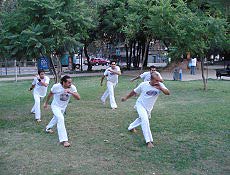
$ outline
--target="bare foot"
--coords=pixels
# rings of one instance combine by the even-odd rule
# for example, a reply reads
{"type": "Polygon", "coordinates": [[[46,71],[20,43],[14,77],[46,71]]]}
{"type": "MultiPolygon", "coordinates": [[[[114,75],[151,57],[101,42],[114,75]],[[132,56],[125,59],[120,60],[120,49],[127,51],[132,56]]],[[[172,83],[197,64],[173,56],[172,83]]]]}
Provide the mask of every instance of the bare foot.
{"type": "Polygon", "coordinates": [[[153,148],[155,146],[150,142],[148,142],[147,145],[148,148],[153,148]]]}
{"type": "Polygon", "coordinates": [[[62,142],[64,147],[70,147],[70,143],[67,141],[63,141],[65,142],[62,142]]]}
{"type": "Polygon", "coordinates": [[[36,122],[39,123],[42,121],[40,119],[36,119],[36,122]]]}
{"type": "Polygon", "coordinates": [[[130,132],[137,133],[137,130],[134,128],[130,130],[130,132]]]}
{"type": "Polygon", "coordinates": [[[45,130],[47,132],[45,133],[50,133],[51,134],[55,132],[51,129],[49,128],[45,130]]]}

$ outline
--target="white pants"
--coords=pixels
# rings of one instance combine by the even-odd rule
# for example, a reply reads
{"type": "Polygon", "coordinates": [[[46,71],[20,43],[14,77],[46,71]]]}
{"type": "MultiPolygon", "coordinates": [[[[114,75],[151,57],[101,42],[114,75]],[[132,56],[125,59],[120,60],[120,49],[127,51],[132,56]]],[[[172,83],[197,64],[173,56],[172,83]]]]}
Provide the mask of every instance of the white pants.
{"type": "Polygon", "coordinates": [[[136,109],[138,113],[139,117],[132,123],[129,125],[128,130],[131,130],[135,128],[140,125],[141,125],[143,133],[146,143],[151,142],[153,142],[152,134],[150,128],[149,120],[149,116],[147,110],[139,103],[136,104],[136,109]]]}
{"type": "Polygon", "coordinates": [[[57,124],[57,129],[59,138],[59,142],[68,141],[68,138],[65,126],[64,119],[64,115],[63,115],[65,111],[65,109],[63,109],[53,105],[53,106],[51,105],[52,110],[54,115],[53,117],[49,123],[46,127],[46,129],[51,128],[56,124],[57,124]]]}
{"type": "Polygon", "coordinates": [[[34,104],[34,105],[31,110],[31,113],[35,113],[35,119],[40,119],[41,118],[41,114],[40,103],[41,98],[38,94],[34,93],[33,94],[35,103],[34,104]]]}
{"type": "Polygon", "coordinates": [[[104,104],[106,100],[109,95],[110,101],[111,108],[117,108],[117,106],[114,95],[114,89],[116,85],[116,83],[113,83],[109,81],[107,81],[107,88],[103,95],[102,94],[101,100],[104,104]]]}

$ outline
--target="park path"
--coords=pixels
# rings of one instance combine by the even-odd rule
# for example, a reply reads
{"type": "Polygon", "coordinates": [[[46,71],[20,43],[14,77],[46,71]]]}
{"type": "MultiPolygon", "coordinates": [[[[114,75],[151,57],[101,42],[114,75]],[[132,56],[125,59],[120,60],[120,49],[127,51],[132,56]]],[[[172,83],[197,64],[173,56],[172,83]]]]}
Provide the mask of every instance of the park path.
{"type": "MultiPolygon", "coordinates": [[[[197,70],[196,75],[191,75],[189,71],[190,70],[183,70],[182,79],[182,81],[201,80],[202,80],[201,71],[202,70],[197,70]]],[[[100,76],[104,73],[102,72],[88,72],[86,73],[81,73],[71,74],[65,73],[68,75],[72,77],[76,77],[93,76],[100,76]]],[[[164,80],[173,80],[173,72],[171,71],[164,70],[160,72],[164,80]]],[[[123,71],[122,75],[133,77],[138,75],[142,72],[139,70],[133,70],[129,71],[123,71]]],[[[213,69],[209,69],[208,72],[208,79],[216,79],[215,70],[213,69]]],[[[35,77],[31,75],[27,76],[23,76],[17,77],[18,82],[19,81],[24,80],[31,80],[35,77]]],[[[15,81],[15,77],[0,77],[0,82],[7,81],[15,81]]],[[[222,79],[226,80],[230,80],[230,77],[222,77],[222,79]]],[[[207,71],[205,69],[205,76],[207,75],[207,71]]],[[[49,75],[50,78],[53,78],[53,75],[49,75]]]]}

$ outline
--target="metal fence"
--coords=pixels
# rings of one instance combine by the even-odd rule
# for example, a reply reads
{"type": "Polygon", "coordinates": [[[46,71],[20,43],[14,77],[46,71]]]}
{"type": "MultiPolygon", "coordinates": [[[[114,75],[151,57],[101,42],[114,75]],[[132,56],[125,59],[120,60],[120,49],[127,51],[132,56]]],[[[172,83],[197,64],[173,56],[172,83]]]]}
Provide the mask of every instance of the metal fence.
{"type": "Polygon", "coordinates": [[[19,61],[13,60],[15,61],[10,61],[0,62],[0,76],[13,75],[23,75],[32,74],[36,74],[37,70],[37,62],[31,61],[21,62],[23,61],[19,61]]]}

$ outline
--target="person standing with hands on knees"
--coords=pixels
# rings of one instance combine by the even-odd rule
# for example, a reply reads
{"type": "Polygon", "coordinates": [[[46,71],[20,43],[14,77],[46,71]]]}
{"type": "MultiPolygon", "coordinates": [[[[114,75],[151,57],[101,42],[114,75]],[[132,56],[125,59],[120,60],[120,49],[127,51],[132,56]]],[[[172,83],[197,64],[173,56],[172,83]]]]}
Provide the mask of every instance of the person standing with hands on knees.
{"type": "Polygon", "coordinates": [[[65,111],[71,96],[73,96],[76,100],[80,100],[80,96],[77,92],[77,91],[76,87],[72,84],[72,79],[67,75],[65,75],[65,76],[61,78],[61,82],[53,85],[49,94],[44,104],[44,108],[47,109],[49,100],[53,97],[53,100],[51,104],[51,108],[53,113],[53,117],[49,123],[46,127],[46,132],[49,133],[53,133],[52,127],[57,124],[57,129],[59,138],[59,142],[65,147],[69,147],[71,143],[69,143],[64,121],[64,115],[63,115],[65,111]]]}
{"type": "Polygon", "coordinates": [[[141,125],[142,131],[148,148],[152,148],[153,146],[153,141],[152,134],[150,128],[149,117],[153,108],[154,105],[160,93],[162,92],[166,95],[170,95],[170,91],[165,87],[163,83],[160,82],[161,80],[158,74],[152,72],[151,76],[151,80],[149,81],[143,82],[126,96],[121,99],[123,102],[130,98],[131,97],[137,95],[135,94],[140,94],[136,102],[136,103],[135,107],[137,111],[139,116],[138,117],[134,122],[129,125],[128,129],[129,131],[136,132],[135,128],[140,125],[141,125]]]}
{"type": "Polygon", "coordinates": [[[38,74],[34,79],[30,88],[29,91],[32,91],[33,89],[33,93],[34,101],[35,101],[34,105],[31,110],[31,113],[35,114],[35,118],[37,122],[41,122],[41,113],[40,104],[41,98],[44,98],[46,96],[47,90],[49,83],[50,80],[49,77],[45,76],[45,71],[43,70],[38,70],[38,74]]]}
{"type": "Polygon", "coordinates": [[[104,105],[105,103],[105,102],[108,96],[109,96],[110,100],[110,103],[111,107],[113,110],[117,108],[117,106],[114,95],[114,89],[118,82],[118,76],[121,75],[120,67],[118,66],[116,66],[116,61],[111,61],[111,67],[110,67],[105,70],[104,74],[101,79],[101,86],[103,85],[103,81],[106,76],[107,78],[107,88],[103,95],[102,94],[101,100],[104,105]]]}

